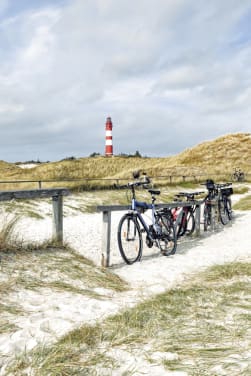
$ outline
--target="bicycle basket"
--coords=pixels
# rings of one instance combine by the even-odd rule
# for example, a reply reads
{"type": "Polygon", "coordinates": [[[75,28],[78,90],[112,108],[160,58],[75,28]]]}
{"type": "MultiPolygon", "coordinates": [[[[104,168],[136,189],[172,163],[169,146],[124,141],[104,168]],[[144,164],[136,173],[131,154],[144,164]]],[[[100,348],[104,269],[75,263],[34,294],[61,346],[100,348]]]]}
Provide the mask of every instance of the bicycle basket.
{"type": "Polygon", "coordinates": [[[212,190],[215,189],[215,184],[213,180],[211,179],[207,179],[206,182],[206,186],[208,190],[212,190]]]}
{"type": "Polygon", "coordinates": [[[233,194],[233,189],[234,188],[231,187],[227,188],[221,189],[222,195],[229,196],[233,194]]]}

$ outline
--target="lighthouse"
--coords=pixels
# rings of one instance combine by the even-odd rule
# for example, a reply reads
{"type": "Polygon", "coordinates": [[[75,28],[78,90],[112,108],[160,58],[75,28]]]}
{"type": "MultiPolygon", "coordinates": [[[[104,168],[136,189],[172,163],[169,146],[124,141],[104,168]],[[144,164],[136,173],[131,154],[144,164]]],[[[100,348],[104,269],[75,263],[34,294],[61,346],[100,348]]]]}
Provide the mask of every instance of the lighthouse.
{"type": "Polygon", "coordinates": [[[105,134],[106,138],[105,139],[105,156],[112,156],[113,154],[113,150],[112,133],[112,122],[110,117],[107,117],[106,123],[105,134]]]}

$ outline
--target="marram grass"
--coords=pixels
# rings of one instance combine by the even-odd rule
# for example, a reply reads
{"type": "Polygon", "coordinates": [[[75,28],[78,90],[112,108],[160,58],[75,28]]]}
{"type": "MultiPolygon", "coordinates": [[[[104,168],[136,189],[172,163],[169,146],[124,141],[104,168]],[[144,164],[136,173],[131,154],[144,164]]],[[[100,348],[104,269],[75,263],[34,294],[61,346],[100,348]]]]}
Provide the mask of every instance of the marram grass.
{"type": "Polygon", "coordinates": [[[182,371],[189,375],[200,375],[210,376],[215,375],[248,376],[251,370],[250,331],[250,313],[251,309],[250,292],[251,263],[232,263],[220,266],[215,266],[195,276],[185,283],[141,303],[130,309],[124,310],[96,325],[85,325],[70,332],[49,348],[38,347],[32,351],[21,356],[9,367],[9,375],[24,375],[28,366],[34,376],[52,375],[107,375],[112,374],[120,364],[120,359],[112,357],[112,350],[120,349],[129,354],[137,353],[139,362],[141,357],[153,365],[160,364],[168,371],[182,371]],[[155,353],[160,353],[164,356],[156,360],[155,353]]]}
{"type": "Polygon", "coordinates": [[[15,165],[1,161],[0,164],[1,181],[16,180],[25,180],[25,183],[16,183],[14,187],[8,183],[1,183],[1,189],[5,190],[12,189],[22,189],[37,188],[39,184],[27,182],[30,180],[37,180],[48,181],[42,185],[47,188],[58,186],[68,187],[73,190],[89,190],[110,188],[117,183],[117,179],[125,179],[124,182],[131,180],[133,171],[138,170],[146,172],[160,186],[170,183],[168,176],[172,176],[172,181],[175,181],[177,174],[181,177],[188,175],[194,180],[202,174],[204,180],[206,176],[211,177],[215,174],[221,174],[225,181],[229,180],[233,172],[234,168],[241,168],[250,180],[247,174],[251,174],[251,138],[249,133],[237,133],[220,137],[212,141],[206,141],[175,156],[159,158],[150,158],[146,157],[138,158],[133,158],[118,156],[108,158],[100,156],[93,158],[89,157],[70,160],[65,160],[57,162],[43,163],[34,168],[28,169],[23,169],[15,165]],[[112,179],[107,181],[98,179],[112,179]],[[56,182],[50,182],[50,180],[56,180],[56,182]],[[82,179],[82,181],[77,181],[77,179],[82,179]]]}
{"type": "Polygon", "coordinates": [[[247,210],[251,210],[251,195],[248,195],[248,196],[241,198],[233,207],[233,209],[238,210],[242,210],[246,211],[247,210]]]}

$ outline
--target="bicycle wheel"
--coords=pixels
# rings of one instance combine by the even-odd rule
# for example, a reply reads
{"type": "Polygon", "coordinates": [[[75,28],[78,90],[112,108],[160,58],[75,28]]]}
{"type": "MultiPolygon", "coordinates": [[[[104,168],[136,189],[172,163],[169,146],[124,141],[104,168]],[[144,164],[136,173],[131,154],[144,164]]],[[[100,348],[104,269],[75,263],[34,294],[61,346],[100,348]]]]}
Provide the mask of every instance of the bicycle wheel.
{"type": "Polygon", "coordinates": [[[238,180],[239,182],[243,182],[244,180],[244,173],[240,172],[239,175],[238,180]]]}
{"type": "Polygon", "coordinates": [[[158,239],[157,238],[158,245],[163,255],[168,256],[172,254],[175,254],[177,246],[177,237],[175,231],[174,224],[171,218],[171,216],[163,215],[158,215],[158,223],[161,227],[161,233],[158,239]]]}
{"type": "Polygon", "coordinates": [[[238,182],[238,174],[237,173],[233,173],[231,177],[231,180],[235,182],[238,182]]]}
{"type": "Polygon", "coordinates": [[[180,224],[177,231],[177,238],[184,235],[190,235],[194,232],[195,228],[195,220],[194,215],[192,211],[188,211],[187,213],[183,213],[183,216],[180,224]]]}
{"type": "Polygon", "coordinates": [[[227,207],[226,200],[227,199],[223,198],[218,201],[218,203],[219,215],[221,223],[224,225],[226,225],[227,224],[229,220],[227,207]]]}
{"type": "Polygon", "coordinates": [[[177,238],[181,237],[182,236],[186,233],[187,225],[187,221],[186,214],[184,211],[182,214],[181,222],[177,225],[176,230],[176,234],[177,238]]]}
{"type": "Polygon", "coordinates": [[[118,231],[117,236],[119,249],[122,257],[127,264],[132,264],[135,262],[140,260],[142,255],[142,236],[139,224],[137,220],[137,216],[133,215],[134,214],[126,213],[121,219],[118,226],[118,231]]]}
{"type": "Polygon", "coordinates": [[[204,207],[204,211],[203,215],[204,219],[204,231],[207,231],[209,226],[211,226],[211,220],[212,222],[211,215],[212,217],[211,210],[211,205],[209,204],[205,204],[204,207]]]}
{"type": "Polygon", "coordinates": [[[194,213],[191,211],[189,211],[186,217],[186,230],[185,234],[189,236],[190,235],[194,232],[195,228],[195,222],[194,213]]]}
{"type": "Polygon", "coordinates": [[[229,220],[232,220],[233,216],[232,211],[232,207],[231,198],[229,197],[226,198],[227,211],[229,220]]]}

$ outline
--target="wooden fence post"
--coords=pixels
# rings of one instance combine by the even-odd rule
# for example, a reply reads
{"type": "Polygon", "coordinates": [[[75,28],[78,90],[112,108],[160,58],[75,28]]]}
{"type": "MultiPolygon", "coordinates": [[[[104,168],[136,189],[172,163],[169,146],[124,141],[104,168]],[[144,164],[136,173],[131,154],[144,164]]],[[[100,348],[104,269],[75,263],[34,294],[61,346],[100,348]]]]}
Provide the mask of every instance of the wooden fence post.
{"type": "Polygon", "coordinates": [[[101,249],[102,253],[102,260],[101,262],[102,266],[107,267],[109,267],[110,263],[110,247],[111,227],[111,211],[103,211],[103,220],[102,239],[101,249]]]}
{"type": "Polygon", "coordinates": [[[63,199],[62,195],[58,195],[56,196],[52,196],[53,214],[53,238],[58,242],[62,244],[63,242],[63,199]]]}

